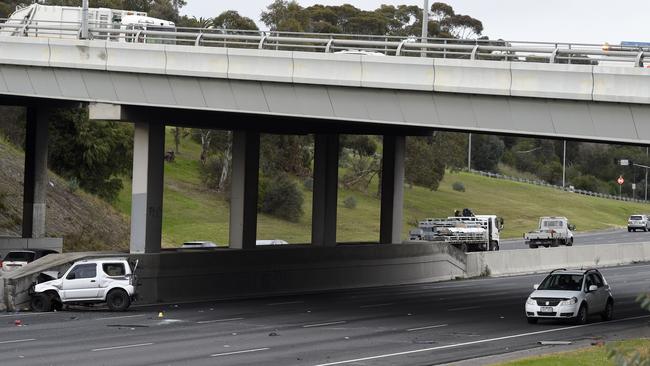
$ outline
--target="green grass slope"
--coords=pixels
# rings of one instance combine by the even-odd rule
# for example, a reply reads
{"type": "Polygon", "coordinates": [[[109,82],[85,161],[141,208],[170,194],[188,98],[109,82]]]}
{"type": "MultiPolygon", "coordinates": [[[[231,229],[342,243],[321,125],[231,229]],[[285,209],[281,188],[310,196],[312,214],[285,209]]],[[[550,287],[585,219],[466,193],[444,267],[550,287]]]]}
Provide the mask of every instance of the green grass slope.
{"type": "MultiPolygon", "coordinates": [[[[455,210],[470,207],[478,214],[497,214],[505,219],[504,237],[517,237],[536,227],[539,216],[554,215],[567,216],[582,231],[625,226],[627,215],[650,211],[650,206],[646,204],[630,203],[584,196],[543,187],[482,177],[467,173],[453,173],[447,172],[437,192],[419,187],[406,187],[403,237],[416,221],[428,217],[442,217],[452,215],[455,210]],[[465,184],[466,192],[457,192],[452,189],[452,184],[457,181],[465,184]]],[[[187,137],[182,142],[179,155],[174,163],[165,163],[165,182],[163,212],[163,246],[168,247],[178,246],[185,240],[209,240],[219,243],[228,243],[229,206],[225,197],[204,187],[200,181],[199,166],[200,146],[187,137]]],[[[376,180],[368,188],[367,192],[351,191],[340,188],[338,196],[338,218],[337,241],[342,242],[378,241],[380,205],[376,196],[377,188],[376,180]],[[357,202],[356,208],[346,208],[342,202],[349,196],[354,196],[357,202]]],[[[302,182],[297,181],[304,194],[304,214],[298,223],[292,223],[266,215],[259,215],[257,234],[258,239],[283,239],[293,243],[309,243],[311,231],[311,193],[303,188],[302,182]]],[[[115,205],[122,212],[128,215],[130,211],[130,182],[125,181],[125,188],[115,205]]],[[[168,130],[166,145],[169,150],[173,145],[172,135],[168,130]]]]}

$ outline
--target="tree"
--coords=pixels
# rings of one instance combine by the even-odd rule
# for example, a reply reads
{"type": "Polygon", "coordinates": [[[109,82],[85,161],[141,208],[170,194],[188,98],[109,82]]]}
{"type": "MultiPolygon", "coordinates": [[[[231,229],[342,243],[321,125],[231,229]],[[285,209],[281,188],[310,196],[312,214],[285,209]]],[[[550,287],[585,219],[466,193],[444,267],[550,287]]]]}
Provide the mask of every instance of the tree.
{"type": "Polygon", "coordinates": [[[302,32],[309,28],[309,19],[303,8],[294,0],[290,1],[282,0],[276,0],[267,7],[267,11],[262,12],[260,19],[273,31],[283,31],[302,32]]]}
{"type": "Polygon", "coordinates": [[[122,176],[130,173],[132,165],[133,143],[133,130],[131,125],[114,122],[89,122],[87,109],[80,110],[74,109],[62,109],[56,111],[50,119],[50,134],[48,154],[48,165],[53,171],[69,180],[73,179],[79,182],[79,186],[88,192],[95,194],[108,201],[114,200],[122,187],[122,176]]]}
{"type": "Polygon", "coordinates": [[[428,188],[432,190],[437,190],[440,182],[444,176],[445,168],[445,164],[443,160],[438,158],[435,153],[434,136],[430,137],[407,137],[406,142],[405,173],[405,179],[407,183],[417,185],[428,188]]]}
{"type": "Polygon", "coordinates": [[[253,20],[247,17],[241,16],[237,11],[229,10],[223,12],[218,16],[212,20],[212,24],[210,24],[216,28],[235,30],[258,30],[257,26],[253,20]]]}
{"type": "Polygon", "coordinates": [[[480,135],[474,134],[472,144],[472,167],[478,170],[485,171],[496,171],[499,162],[503,154],[505,147],[504,143],[499,137],[492,135],[480,135]]]}

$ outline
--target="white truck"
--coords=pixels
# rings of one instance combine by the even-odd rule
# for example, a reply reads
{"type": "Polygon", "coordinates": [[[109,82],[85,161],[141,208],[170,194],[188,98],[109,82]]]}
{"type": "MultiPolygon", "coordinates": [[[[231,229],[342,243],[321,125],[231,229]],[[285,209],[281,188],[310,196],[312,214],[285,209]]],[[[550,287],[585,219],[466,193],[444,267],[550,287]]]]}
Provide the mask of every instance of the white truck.
{"type": "Polygon", "coordinates": [[[495,215],[472,215],[470,216],[455,216],[444,218],[428,218],[419,222],[417,229],[414,229],[409,232],[409,239],[415,241],[419,240],[448,243],[465,252],[472,251],[494,251],[499,250],[500,236],[500,232],[503,227],[503,220],[499,217],[495,215]]]}
{"type": "MultiPolygon", "coordinates": [[[[42,5],[37,3],[27,6],[17,7],[16,11],[10,15],[6,22],[0,24],[0,36],[20,36],[77,39],[80,33],[82,18],[82,9],[78,7],[42,5]]],[[[135,31],[144,30],[175,31],[175,24],[170,21],[150,17],[144,12],[111,9],[105,8],[89,8],[88,13],[89,28],[97,31],[93,33],[98,38],[121,42],[132,42],[136,36],[133,32],[118,33],[113,30],[135,31]],[[102,29],[112,29],[111,33],[101,32],[102,29]]]]}
{"type": "Polygon", "coordinates": [[[539,222],[538,229],[524,234],[525,245],[529,246],[531,248],[537,248],[541,246],[548,247],[556,247],[560,245],[564,245],[569,246],[573,245],[574,239],[573,230],[575,230],[575,226],[569,223],[568,219],[565,217],[540,217],[539,222]]]}
{"type": "Polygon", "coordinates": [[[57,279],[36,284],[31,293],[31,306],[33,311],[44,312],[51,311],[52,309],[59,310],[65,305],[88,305],[106,303],[109,309],[113,311],[123,311],[127,309],[135,298],[136,294],[135,287],[136,283],[134,272],[126,258],[98,258],[94,259],[86,259],[75,262],[66,272],[57,279]]]}

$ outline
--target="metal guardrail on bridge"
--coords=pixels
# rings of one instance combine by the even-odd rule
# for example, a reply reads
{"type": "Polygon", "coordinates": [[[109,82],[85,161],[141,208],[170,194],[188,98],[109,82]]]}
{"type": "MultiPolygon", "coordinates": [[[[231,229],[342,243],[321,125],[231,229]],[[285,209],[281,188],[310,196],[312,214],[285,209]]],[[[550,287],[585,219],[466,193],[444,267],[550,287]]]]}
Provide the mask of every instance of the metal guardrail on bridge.
{"type": "MultiPolygon", "coordinates": [[[[363,55],[420,56],[443,58],[521,62],[584,64],[592,65],[609,63],[640,67],[644,67],[644,58],[650,54],[650,48],[602,44],[514,41],[474,39],[431,38],[365,35],[238,30],[189,28],[177,27],[172,30],[130,29],[111,24],[91,24],[89,30],[91,39],[124,42],[184,45],[201,47],[255,48],[260,49],[315,52],[355,52],[363,55]]],[[[57,22],[35,21],[27,25],[0,18],[0,35],[7,35],[29,37],[80,38],[81,25],[77,22],[57,22]]]]}

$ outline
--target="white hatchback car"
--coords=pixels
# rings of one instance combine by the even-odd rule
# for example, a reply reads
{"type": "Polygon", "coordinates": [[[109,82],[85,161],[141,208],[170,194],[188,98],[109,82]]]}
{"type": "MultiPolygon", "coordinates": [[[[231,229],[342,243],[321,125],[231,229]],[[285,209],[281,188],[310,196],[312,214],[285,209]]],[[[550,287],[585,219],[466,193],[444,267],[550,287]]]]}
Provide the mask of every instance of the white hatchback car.
{"type": "Polygon", "coordinates": [[[540,319],[571,319],[577,324],[583,324],[587,322],[589,315],[600,314],[603,320],[612,320],[613,314],[614,300],[610,288],[603,276],[597,269],[575,270],[558,269],[553,271],[538,285],[534,285],[535,291],[526,299],[525,312],[529,323],[536,323],[540,319]]]}

